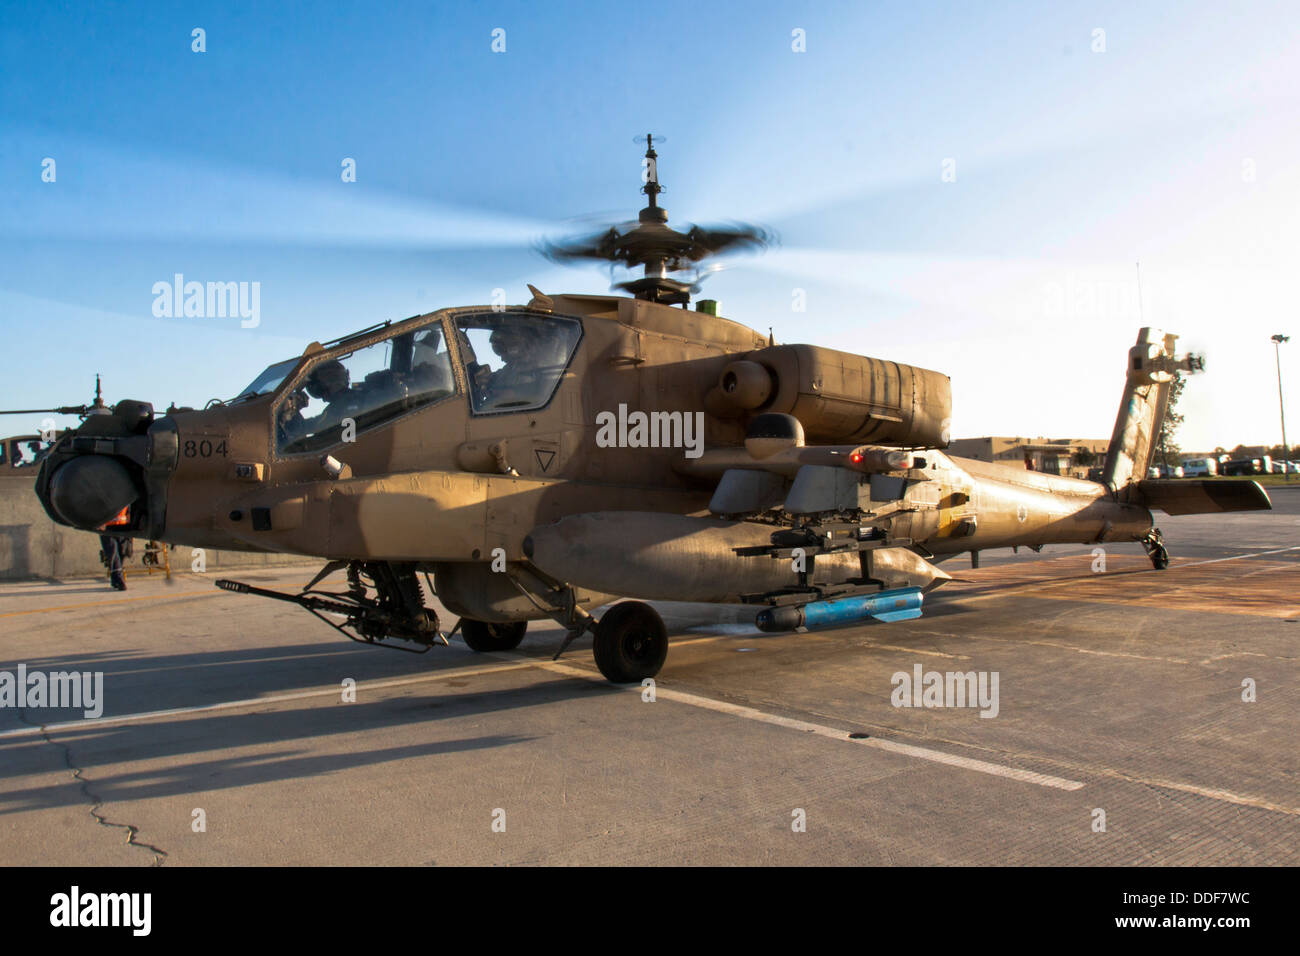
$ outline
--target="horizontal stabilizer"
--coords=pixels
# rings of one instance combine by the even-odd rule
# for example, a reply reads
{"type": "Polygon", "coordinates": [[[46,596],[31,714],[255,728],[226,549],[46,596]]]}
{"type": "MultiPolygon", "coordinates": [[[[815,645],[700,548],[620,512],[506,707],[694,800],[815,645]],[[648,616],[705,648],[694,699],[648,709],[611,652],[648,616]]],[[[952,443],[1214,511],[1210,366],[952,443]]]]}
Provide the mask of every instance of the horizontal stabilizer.
{"type": "Polygon", "coordinates": [[[1261,510],[1271,510],[1271,502],[1263,488],[1255,481],[1241,480],[1191,479],[1148,479],[1135,483],[1144,504],[1148,509],[1158,509],[1172,515],[1261,510]]]}

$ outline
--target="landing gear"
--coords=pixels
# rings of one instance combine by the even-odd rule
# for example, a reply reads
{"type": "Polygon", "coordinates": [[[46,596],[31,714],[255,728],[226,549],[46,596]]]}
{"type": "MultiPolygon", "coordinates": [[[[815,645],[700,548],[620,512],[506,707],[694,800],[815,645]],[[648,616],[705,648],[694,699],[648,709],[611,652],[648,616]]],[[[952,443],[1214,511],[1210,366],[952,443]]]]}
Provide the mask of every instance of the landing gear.
{"type": "Polygon", "coordinates": [[[467,619],[461,619],[461,631],[466,644],[472,651],[479,652],[508,651],[517,647],[522,640],[527,628],[527,621],[503,623],[486,622],[467,619]]]}
{"type": "Polygon", "coordinates": [[[425,607],[415,563],[342,561],[330,561],[298,594],[289,594],[225,579],[215,581],[217,587],[237,593],[255,594],[298,604],[352,640],[372,645],[423,654],[436,642],[447,644],[435,613],[425,607]],[[345,592],[315,590],[316,586],[329,575],[345,568],[349,589],[345,592]],[[345,617],[342,624],[324,616],[324,612],[345,617]],[[393,641],[415,644],[414,649],[393,641]]]}
{"type": "Polygon", "coordinates": [[[1166,569],[1169,564],[1169,555],[1164,545],[1160,529],[1153,528],[1142,540],[1142,544],[1155,569],[1160,570],[1166,569]]]}
{"type": "Polygon", "coordinates": [[[593,650],[596,664],[603,675],[612,683],[635,683],[656,675],[665,661],[668,649],[667,631],[659,614],[647,604],[635,600],[613,605],[602,617],[596,627],[593,650]]]}

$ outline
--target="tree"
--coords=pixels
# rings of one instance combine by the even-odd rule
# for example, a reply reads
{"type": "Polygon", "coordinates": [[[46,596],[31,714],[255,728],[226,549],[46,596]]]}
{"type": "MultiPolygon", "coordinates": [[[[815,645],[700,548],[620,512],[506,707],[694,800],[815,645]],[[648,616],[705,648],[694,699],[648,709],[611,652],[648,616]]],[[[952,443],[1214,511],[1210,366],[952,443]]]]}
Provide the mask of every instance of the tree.
{"type": "Polygon", "coordinates": [[[1180,447],[1174,440],[1174,436],[1184,420],[1184,416],[1175,411],[1186,381],[1180,373],[1175,372],[1169,387],[1168,400],[1165,414],[1157,440],[1162,462],[1168,468],[1170,455],[1177,457],[1180,452],[1180,447]]]}
{"type": "Polygon", "coordinates": [[[1090,466],[1094,464],[1097,456],[1091,449],[1086,446],[1078,446],[1073,450],[1073,454],[1075,462],[1078,466],[1085,467],[1090,466]]]}

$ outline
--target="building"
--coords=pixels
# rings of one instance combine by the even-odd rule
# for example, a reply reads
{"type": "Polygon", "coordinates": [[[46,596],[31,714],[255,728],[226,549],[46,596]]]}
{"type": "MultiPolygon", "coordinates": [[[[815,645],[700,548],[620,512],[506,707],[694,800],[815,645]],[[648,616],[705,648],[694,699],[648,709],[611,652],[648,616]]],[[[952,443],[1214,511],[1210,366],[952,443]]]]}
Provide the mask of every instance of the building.
{"type": "Polygon", "coordinates": [[[953,440],[946,451],[949,455],[1026,468],[1032,470],[1087,479],[1090,469],[1099,469],[1104,463],[1110,439],[1057,439],[996,436],[953,440]]]}

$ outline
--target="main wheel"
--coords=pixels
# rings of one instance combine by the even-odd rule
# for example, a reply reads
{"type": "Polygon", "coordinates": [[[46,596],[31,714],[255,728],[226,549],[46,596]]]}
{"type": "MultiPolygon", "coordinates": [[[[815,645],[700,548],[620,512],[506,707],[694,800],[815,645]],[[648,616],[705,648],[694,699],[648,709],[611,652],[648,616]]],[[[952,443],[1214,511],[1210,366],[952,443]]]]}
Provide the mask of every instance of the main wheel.
{"type": "Polygon", "coordinates": [[[467,646],[475,652],[507,651],[516,648],[522,640],[527,628],[527,621],[500,623],[463,619],[461,623],[461,631],[467,646]]]}
{"type": "Polygon", "coordinates": [[[634,683],[656,675],[662,667],[667,655],[668,647],[667,631],[659,614],[646,603],[629,601],[612,606],[602,617],[596,627],[593,650],[596,664],[603,675],[612,683],[634,683]]]}
{"type": "Polygon", "coordinates": [[[1157,544],[1153,550],[1150,556],[1153,566],[1157,570],[1163,570],[1167,568],[1169,564],[1169,556],[1166,548],[1162,545],[1157,544]]]}

